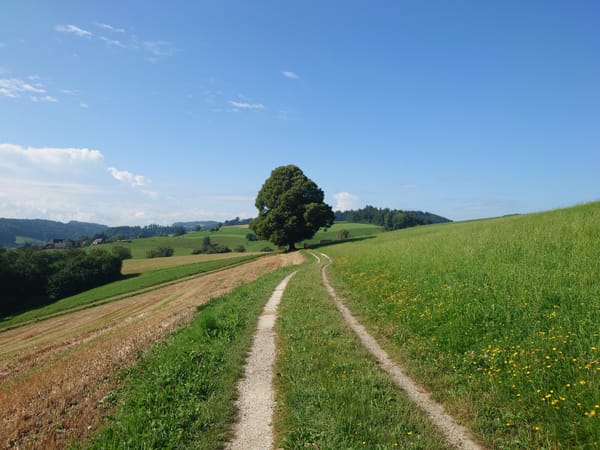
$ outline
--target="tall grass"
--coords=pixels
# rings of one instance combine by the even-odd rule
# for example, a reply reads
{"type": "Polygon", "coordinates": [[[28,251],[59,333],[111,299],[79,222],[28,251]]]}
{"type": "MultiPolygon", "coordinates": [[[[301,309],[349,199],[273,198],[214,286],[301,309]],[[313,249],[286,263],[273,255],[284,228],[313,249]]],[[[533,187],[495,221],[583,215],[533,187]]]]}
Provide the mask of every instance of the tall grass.
{"type": "Polygon", "coordinates": [[[220,449],[229,436],[230,425],[235,418],[236,383],[241,374],[258,316],[275,287],[294,268],[287,267],[261,278],[199,308],[200,313],[192,323],[155,348],[134,366],[122,373],[122,387],[107,400],[109,415],[103,427],[84,443],[75,444],[73,448],[120,449],[158,448],[220,449]]]}
{"type": "Polygon", "coordinates": [[[279,436],[277,448],[296,449],[314,448],[327,449],[391,449],[395,448],[418,449],[443,449],[449,447],[433,426],[393,384],[379,368],[351,330],[346,325],[322,286],[318,266],[314,264],[303,269],[291,280],[283,297],[277,326],[279,355],[276,369],[277,375],[278,407],[276,413],[276,428],[279,436]]]}
{"type": "Polygon", "coordinates": [[[334,259],[331,274],[337,287],[349,301],[350,306],[386,344],[388,349],[409,366],[413,376],[427,385],[452,412],[473,428],[483,442],[494,448],[598,448],[600,439],[600,217],[600,202],[567,209],[537,214],[482,221],[422,227],[385,234],[367,241],[330,247],[327,251],[334,259]]]}

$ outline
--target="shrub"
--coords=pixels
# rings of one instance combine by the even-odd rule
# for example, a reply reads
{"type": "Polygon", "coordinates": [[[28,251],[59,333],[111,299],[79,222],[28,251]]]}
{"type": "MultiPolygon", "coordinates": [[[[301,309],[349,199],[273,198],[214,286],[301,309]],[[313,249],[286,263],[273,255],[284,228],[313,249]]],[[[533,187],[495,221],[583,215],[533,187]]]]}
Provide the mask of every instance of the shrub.
{"type": "Polygon", "coordinates": [[[171,247],[158,247],[158,248],[147,251],[146,256],[147,258],[164,257],[169,257],[173,255],[175,250],[171,247]]]}
{"type": "Polygon", "coordinates": [[[340,240],[344,240],[350,238],[350,236],[351,236],[349,231],[345,229],[341,229],[343,230],[338,231],[337,235],[337,239],[340,240]]]}
{"type": "Polygon", "coordinates": [[[264,247],[259,251],[264,252],[271,252],[274,250],[271,247],[267,246],[265,247],[264,247]]]}
{"type": "Polygon", "coordinates": [[[246,250],[246,249],[243,245],[239,245],[234,248],[235,253],[236,252],[245,252],[246,250]]]}
{"type": "Polygon", "coordinates": [[[129,248],[122,246],[116,246],[111,249],[112,253],[119,257],[121,260],[130,259],[132,258],[131,250],[129,248]]]}
{"type": "Polygon", "coordinates": [[[203,245],[202,247],[192,250],[192,254],[208,254],[225,253],[232,252],[230,251],[232,250],[225,246],[218,244],[212,244],[208,245],[203,245]]]}

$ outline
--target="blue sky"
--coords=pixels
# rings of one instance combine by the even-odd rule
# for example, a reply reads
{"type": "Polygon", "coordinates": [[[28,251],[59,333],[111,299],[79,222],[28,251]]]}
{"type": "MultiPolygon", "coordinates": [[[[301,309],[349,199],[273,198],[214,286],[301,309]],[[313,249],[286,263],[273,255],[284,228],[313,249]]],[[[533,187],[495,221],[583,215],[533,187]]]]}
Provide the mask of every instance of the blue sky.
{"type": "Polygon", "coordinates": [[[255,217],[254,197],[274,167],[295,163],[325,191],[326,201],[337,210],[373,206],[430,211],[457,220],[539,211],[600,199],[600,3],[593,1],[279,1],[58,1],[5,0],[0,17],[0,216],[92,221],[112,225],[255,217]]]}

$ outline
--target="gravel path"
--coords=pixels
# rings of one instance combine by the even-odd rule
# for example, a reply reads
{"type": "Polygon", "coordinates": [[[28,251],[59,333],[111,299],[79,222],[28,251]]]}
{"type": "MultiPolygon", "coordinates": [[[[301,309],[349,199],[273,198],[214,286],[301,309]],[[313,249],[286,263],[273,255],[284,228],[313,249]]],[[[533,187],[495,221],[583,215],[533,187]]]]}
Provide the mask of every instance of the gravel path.
{"type": "MultiPolygon", "coordinates": [[[[381,348],[377,342],[355,318],[337,295],[329,282],[326,272],[327,267],[333,261],[326,255],[321,252],[320,256],[326,260],[321,269],[323,282],[328,292],[333,299],[337,307],[347,322],[358,336],[363,344],[375,357],[381,366],[390,376],[398,387],[404,390],[409,397],[425,412],[430,419],[441,431],[452,445],[459,449],[472,450],[482,450],[483,448],[468,436],[470,435],[465,428],[455,422],[451,416],[446,413],[441,405],[432,399],[429,393],[408,377],[400,367],[392,361],[387,353],[381,348]]],[[[313,253],[319,262],[320,257],[313,253]]]]}
{"type": "Polygon", "coordinates": [[[276,355],[274,326],[277,315],[277,309],[287,284],[296,272],[293,272],[281,281],[274,291],[258,320],[257,330],[253,342],[251,352],[246,362],[245,374],[238,386],[239,397],[237,403],[240,417],[234,427],[234,439],[224,447],[229,450],[270,450],[273,445],[273,413],[275,405],[275,394],[273,388],[273,367],[276,355]]]}

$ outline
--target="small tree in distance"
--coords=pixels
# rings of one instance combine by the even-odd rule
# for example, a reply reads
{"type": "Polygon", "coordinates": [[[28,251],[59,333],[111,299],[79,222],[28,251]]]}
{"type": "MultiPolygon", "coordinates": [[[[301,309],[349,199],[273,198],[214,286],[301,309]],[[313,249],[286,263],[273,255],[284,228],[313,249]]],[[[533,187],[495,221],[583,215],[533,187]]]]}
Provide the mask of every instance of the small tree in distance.
{"type": "Polygon", "coordinates": [[[331,207],[324,202],[324,193],[314,182],[305,176],[301,169],[294,165],[280,166],[273,170],[270,177],[266,180],[257,196],[255,204],[258,210],[258,217],[250,223],[250,227],[260,239],[268,240],[279,246],[288,246],[288,251],[295,250],[295,243],[312,238],[320,228],[329,228],[333,223],[335,217],[331,207]]]}

